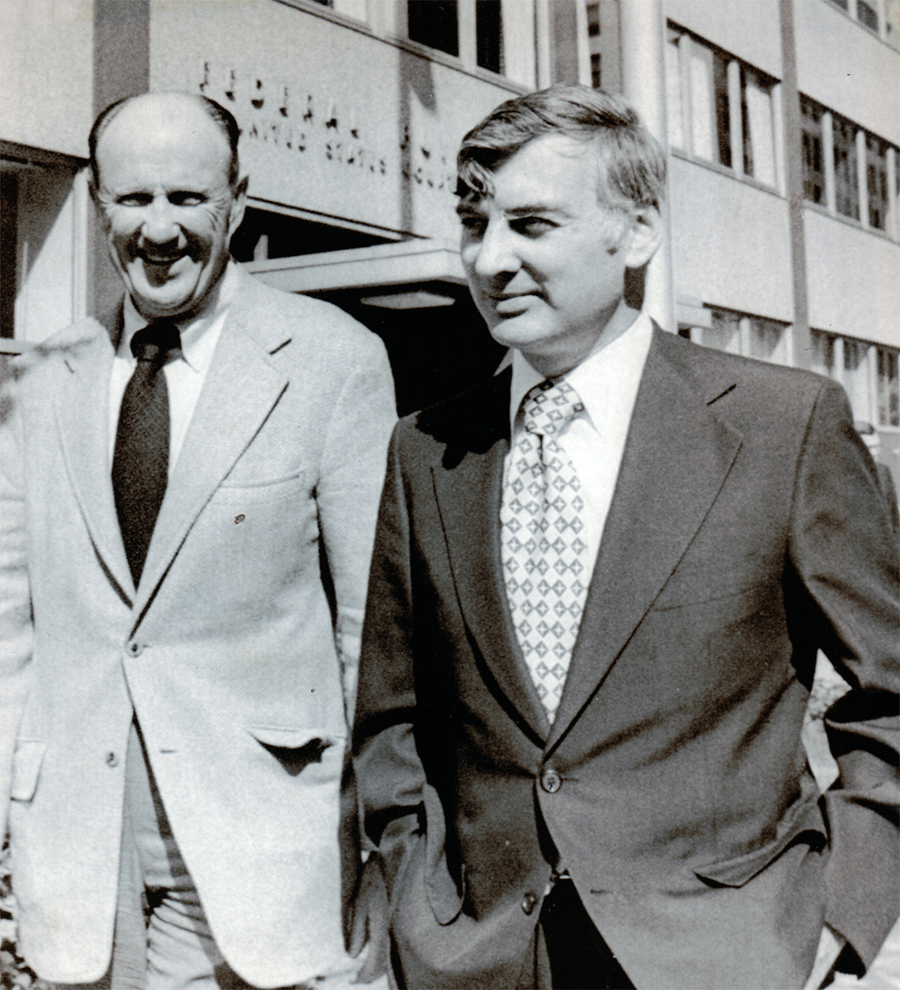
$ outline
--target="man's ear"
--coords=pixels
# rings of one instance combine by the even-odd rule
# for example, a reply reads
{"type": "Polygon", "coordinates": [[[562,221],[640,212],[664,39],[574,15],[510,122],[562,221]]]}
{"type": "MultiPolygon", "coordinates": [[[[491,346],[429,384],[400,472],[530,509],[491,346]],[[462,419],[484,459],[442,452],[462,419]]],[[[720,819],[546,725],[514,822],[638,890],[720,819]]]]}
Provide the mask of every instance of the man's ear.
{"type": "Polygon", "coordinates": [[[233,195],[232,203],[229,215],[229,238],[233,235],[240,225],[243,219],[246,207],[247,192],[249,180],[249,176],[245,175],[240,179],[235,188],[233,195]]]}
{"type": "Polygon", "coordinates": [[[90,197],[95,206],[98,210],[101,208],[101,204],[99,194],[99,190],[95,181],[93,170],[89,168],[86,168],[88,189],[90,197]]]}
{"type": "Polygon", "coordinates": [[[626,262],[627,268],[641,268],[649,262],[661,243],[663,232],[663,220],[657,207],[636,204],[630,215],[630,226],[626,262]]]}
{"type": "Polygon", "coordinates": [[[97,218],[101,227],[104,232],[108,232],[108,216],[101,197],[100,191],[94,179],[92,171],[88,168],[88,179],[87,181],[89,194],[95,208],[97,218]]]}

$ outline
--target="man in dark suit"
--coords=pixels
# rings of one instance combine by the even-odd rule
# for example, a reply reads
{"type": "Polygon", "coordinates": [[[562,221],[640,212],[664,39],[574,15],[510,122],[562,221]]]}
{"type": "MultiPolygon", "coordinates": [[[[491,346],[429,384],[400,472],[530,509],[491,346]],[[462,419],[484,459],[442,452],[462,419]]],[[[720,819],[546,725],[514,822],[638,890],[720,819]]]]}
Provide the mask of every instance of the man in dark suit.
{"type": "Polygon", "coordinates": [[[357,966],[344,952],[338,831],[341,781],[352,709],[368,566],[393,412],[393,388],[386,356],[379,339],[329,304],[272,290],[244,274],[229,257],[228,244],[243,215],[247,184],[238,167],[238,124],[224,108],[199,96],[147,94],[113,105],[98,118],[90,138],[93,193],[126,297],[113,313],[67,327],[23,358],[0,411],[0,817],[9,816],[20,947],[28,963],[46,980],[119,989],[306,985],[346,988],[357,966]]]}
{"type": "Polygon", "coordinates": [[[648,263],[660,239],[665,157],[623,99],[578,87],[557,87],[505,103],[465,137],[459,158],[461,251],[473,295],[495,339],[513,349],[511,367],[466,394],[403,420],[394,431],[370,577],[354,744],[357,789],[371,851],[360,881],[355,922],[387,951],[400,986],[425,987],[777,988],[819,987],[835,961],[860,970],[872,961],[898,914],[897,751],[897,559],[884,499],[840,388],[820,377],[703,349],[658,328],[631,304],[625,282],[648,263]],[[800,740],[819,646],[852,686],[825,719],[841,780],[820,796],[800,740]]]}

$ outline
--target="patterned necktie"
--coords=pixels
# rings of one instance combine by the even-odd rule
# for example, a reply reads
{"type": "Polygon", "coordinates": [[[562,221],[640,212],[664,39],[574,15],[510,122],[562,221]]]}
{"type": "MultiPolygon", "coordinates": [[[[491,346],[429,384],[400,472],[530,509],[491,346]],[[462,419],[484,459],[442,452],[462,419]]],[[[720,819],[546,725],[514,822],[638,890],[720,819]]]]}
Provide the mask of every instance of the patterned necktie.
{"type": "Polygon", "coordinates": [[[508,598],[517,635],[533,680],[551,723],[559,705],[587,594],[587,544],[581,539],[583,503],[577,471],[555,438],[565,424],[585,409],[574,389],[563,380],[547,380],[530,390],[523,401],[524,427],[513,448],[501,509],[502,559],[508,598]]]}
{"type": "Polygon", "coordinates": [[[152,534],[167,484],[169,441],[169,402],[164,367],[170,351],[180,347],[180,335],[174,321],[160,319],[134,334],[130,345],[138,364],[123,393],[113,458],[112,479],[115,503],[125,550],[134,581],[138,585],[152,534]]]}

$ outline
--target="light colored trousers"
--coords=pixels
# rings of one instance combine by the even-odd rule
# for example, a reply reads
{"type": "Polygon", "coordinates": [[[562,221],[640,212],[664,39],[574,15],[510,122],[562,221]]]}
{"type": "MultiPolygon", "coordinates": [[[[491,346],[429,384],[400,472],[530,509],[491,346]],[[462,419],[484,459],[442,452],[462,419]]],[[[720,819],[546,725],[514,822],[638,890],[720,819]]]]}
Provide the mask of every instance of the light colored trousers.
{"type": "MultiPolygon", "coordinates": [[[[138,730],[133,725],[128,747],[121,862],[112,959],[106,976],[97,983],[76,985],[82,990],[246,990],[251,987],[230,968],[217,947],[195,887],[174,838],[161,799],[146,760],[138,730]]],[[[297,990],[348,990],[364,959],[347,959],[340,971],[323,974],[300,986],[297,990]]],[[[372,990],[386,990],[386,979],[372,986],[372,990]]]]}

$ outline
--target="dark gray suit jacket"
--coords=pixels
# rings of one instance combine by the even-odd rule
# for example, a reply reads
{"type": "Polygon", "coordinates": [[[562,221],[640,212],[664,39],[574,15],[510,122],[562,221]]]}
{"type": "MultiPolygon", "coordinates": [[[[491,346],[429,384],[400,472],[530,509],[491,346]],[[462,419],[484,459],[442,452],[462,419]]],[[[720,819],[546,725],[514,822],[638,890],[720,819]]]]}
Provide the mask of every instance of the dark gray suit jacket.
{"type": "Polygon", "coordinates": [[[500,566],[498,521],[503,461],[509,445],[509,374],[400,423],[394,435],[370,581],[355,735],[355,766],[366,831],[373,844],[360,911],[390,915],[397,978],[408,987],[516,986],[552,867],[558,861],[566,866],[589,913],[638,988],[798,987],[807,979],[824,918],[868,963],[898,915],[897,751],[897,556],[884,499],[840,388],[823,378],[703,349],[656,329],[564,693],[551,729],[535,694],[509,618],[500,566]],[[827,715],[827,729],[841,772],[837,787],[821,799],[799,736],[819,648],[824,649],[853,688],[827,715]]]}

